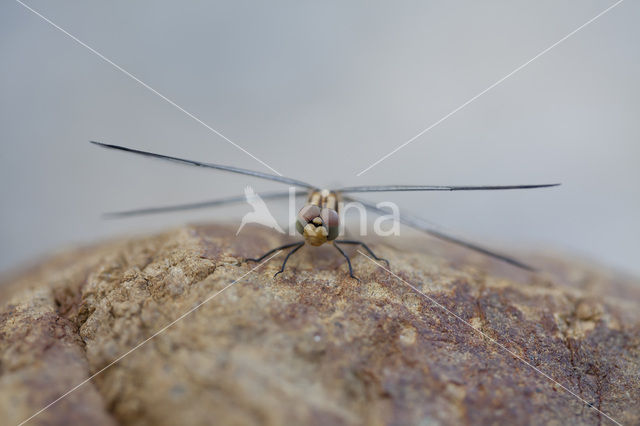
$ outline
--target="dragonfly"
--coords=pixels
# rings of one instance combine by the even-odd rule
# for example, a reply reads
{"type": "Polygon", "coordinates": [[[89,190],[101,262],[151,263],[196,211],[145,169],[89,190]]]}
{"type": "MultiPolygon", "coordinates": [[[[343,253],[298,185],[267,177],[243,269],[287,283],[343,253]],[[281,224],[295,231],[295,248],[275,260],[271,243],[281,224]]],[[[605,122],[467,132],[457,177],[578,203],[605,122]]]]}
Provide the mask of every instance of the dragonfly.
{"type": "MultiPolygon", "coordinates": [[[[184,165],[207,168],[245,175],[277,182],[304,189],[308,192],[307,202],[299,211],[296,218],[296,231],[304,237],[302,241],[285,244],[270,250],[258,258],[250,258],[246,261],[259,262],[277,251],[288,250],[279,270],[273,277],[283,273],[290,257],[306,244],[313,246],[332,244],[345,259],[349,270],[350,277],[356,279],[350,257],[341,246],[346,245],[359,246],[366,250],[374,259],[384,262],[389,267],[388,260],[381,258],[363,241],[338,239],[340,224],[340,201],[345,200],[359,203],[366,209],[378,214],[387,213],[371,203],[352,196],[353,193],[414,191],[460,191],[533,189],[559,186],[559,183],[545,184],[482,186],[398,185],[353,186],[334,189],[324,189],[297,179],[230,166],[192,160],[166,155],[95,141],[89,141],[97,146],[184,165]]],[[[398,218],[400,223],[437,238],[469,249],[527,271],[536,271],[534,268],[514,258],[489,249],[475,243],[463,240],[440,231],[421,218],[402,213],[398,218]]],[[[201,202],[139,209],[108,213],[107,217],[124,217],[207,208],[243,202],[245,196],[236,196],[201,202]]],[[[287,199],[290,195],[289,191],[262,193],[262,199],[287,199]]]]}

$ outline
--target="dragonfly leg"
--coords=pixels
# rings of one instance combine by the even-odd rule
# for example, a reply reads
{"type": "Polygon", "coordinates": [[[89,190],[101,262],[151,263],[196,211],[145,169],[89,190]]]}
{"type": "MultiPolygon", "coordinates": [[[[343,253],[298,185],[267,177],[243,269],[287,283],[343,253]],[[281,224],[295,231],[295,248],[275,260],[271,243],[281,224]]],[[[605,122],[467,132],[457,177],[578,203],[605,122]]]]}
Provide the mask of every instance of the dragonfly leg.
{"type": "Polygon", "coordinates": [[[288,253],[283,262],[280,270],[273,276],[274,278],[278,275],[284,271],[287,262],[290,256],[293,254],[302,247],[305,243],[303,242],[295,243],[296,247],[288,253]]]}
{"type": "Polygon", "coordinates": [[[378,257],[364,242],[353,240],[342,240],[338,241],[335,241],[336,243],[347,244],[361,245],[374,259],[385,262],[388,268],[390,267],[389,261],[386,259],[378,257]]]}
{"type": "Polygon", "coordinates": [[[260,257],[258,258],[247,258],[246,261],[259,262],[263,260],[263,259],[279,250],[283,250],[300,244],[305,244],[300,242],[294,242],[296,243],[291,243],[280,246],[273,249],[267,252],[260,257]]]}
{"type": "Polygon", "coordinates": [[[349,257],[344,251],[343,249],[339,247],[336,243],[338,241],[334,241],[334,247],[343,255],[347,262],[349,270],[350,277],[355,279],[358,281],[360,280],[354,275],[352,266],[351,261],[349,257]]]}

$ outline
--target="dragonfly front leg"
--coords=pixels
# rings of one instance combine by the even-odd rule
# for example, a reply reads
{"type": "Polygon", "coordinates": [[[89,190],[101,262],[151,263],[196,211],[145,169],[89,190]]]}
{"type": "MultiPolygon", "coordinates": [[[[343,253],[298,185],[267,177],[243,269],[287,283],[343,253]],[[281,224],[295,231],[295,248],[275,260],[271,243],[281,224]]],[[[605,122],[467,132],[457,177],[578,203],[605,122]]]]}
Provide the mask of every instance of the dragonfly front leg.
{"type": "Polygon", "coordinates": [[[333,243],[350,244],[359,245],[363,247],[374,259],[385,262],[388,269],[390,266],[389,261],[386,259],[378,257],[365,243],[360,241],[354,240],[339,240],[341,241],[336,241],[333,243]]]}
{"type": "Polygon", "coordinates": [[[305,243],[303,242],[299,242],[295,248],[288,253],[283,262],[281,268],[273,277],[275,278],[276,276],[284,271],[286,264],[290,256],[293,254],[302,247],[305,243]]]}
{"type": "Polygon", "coordinates": [[[351,261],[349,257],[336,243],[338,241],[334,241],[333,245],[344,257],[346,260],[348,265],[350,277],[355,279],[359,281],[359,279],[354,275],[352,266],[351,261]]]}
{"type": "Polygon", "coordinates": [[[246,261],[259,262],[261,261],[268,256],[277,251],[286,249],[295,246],[300,245],[305,243],[303,242],[294,242],[296,243],[291,243],[280,246],[273,249],[267,252],[260,257],[258,258],[247,258],[246,261]]]}

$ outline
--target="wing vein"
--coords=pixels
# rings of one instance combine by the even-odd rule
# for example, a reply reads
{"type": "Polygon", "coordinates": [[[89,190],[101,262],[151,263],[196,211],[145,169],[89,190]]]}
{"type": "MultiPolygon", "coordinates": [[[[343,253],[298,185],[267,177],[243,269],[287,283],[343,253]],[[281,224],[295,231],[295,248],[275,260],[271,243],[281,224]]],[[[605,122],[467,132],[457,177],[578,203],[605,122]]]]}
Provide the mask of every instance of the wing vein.
{"type": "Polygon", "coordinates": [[[220,170],[241,174],[288,184],[309,189],[316,189],[316,187],[305,182],[281,176],[244,169],[235,167],[197,161],[139,150],[122,146],[103,143],[94,141],[89,142],[104,148],[118,150],[157,159],[174,162],[181,164],[220,170]]]}
{"type": "Polygon", "coordinates": [[[462,191],[485,190],[503,190],[526,189],[544,188],[557,186],[561,185],[558,182],[553,184],[539,184],[517,185],[498,185],[476,186],[452,186],[430,185],[388,185],[358,186],[346,187],[335,190],[343,193],[370,192],[414,191],[462,191]]]}
{"type": "MultiPolygon", "coordinates": [[[[182,211],[199,209],[211,207],[215,207],[244,202],[246,198],[245,195],[198,202],[174,205],[143,208],[123,211],[105,213],[103,216],[106,218],[122,218],[126,217],[182,211]]],[[[263,200],[270,199],[280,199],[289,197],[289,192],[273,192],[259,195],[263,200]]],[[[300,196],[305,194],[299,193],[294,194],[300,196]]]]}

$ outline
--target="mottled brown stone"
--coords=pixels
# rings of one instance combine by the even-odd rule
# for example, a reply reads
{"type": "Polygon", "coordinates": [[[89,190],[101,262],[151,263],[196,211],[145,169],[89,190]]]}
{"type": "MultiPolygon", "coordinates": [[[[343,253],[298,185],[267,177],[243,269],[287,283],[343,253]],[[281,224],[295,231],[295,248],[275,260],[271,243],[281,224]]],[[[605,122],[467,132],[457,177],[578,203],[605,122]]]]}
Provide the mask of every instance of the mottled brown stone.
{"type": "MultiPolygon", "coordinates": [[[[545,272],[529,274],[440,242],[420,237],[373,241],[372,248],[391,262],[392,271],[470,324],[463,323],[352,250],[354,269],[361,281],[350,279],[340,254],[330,247],[304,247],[290,262],[289,269],[276,279],[271,278],[280,266],[282,254],[231,287],[33,419],[31,424],[251,424],[390,424],[610,424],[607,419],[470,328],[477,328],[623,424],[640,424],[640,286],[637,281],[601,267],[556,256],[526,257],[545,272]]],[[[116,241],[58,255],[12,278],[0,288],[0,410],[4,424],[17,424],[254,267],[242,261],[287,241],[265,228],[249,228],[236,238],[234,228],[217,225],[188,226],[156,236],[116,241]]]]}

